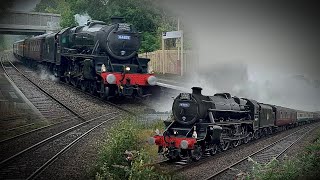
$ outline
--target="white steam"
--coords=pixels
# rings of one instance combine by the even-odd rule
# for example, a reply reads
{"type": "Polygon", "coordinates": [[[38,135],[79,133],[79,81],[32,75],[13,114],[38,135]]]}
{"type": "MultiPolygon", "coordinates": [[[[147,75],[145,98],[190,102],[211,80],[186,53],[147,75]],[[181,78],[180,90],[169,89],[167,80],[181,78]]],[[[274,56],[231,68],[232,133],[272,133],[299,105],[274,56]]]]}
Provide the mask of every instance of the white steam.
{"type": "Polygon", "coordinates": [[[58,80],[59,79],[45,69],[44,68],[40,68],[40,73],[39,75],[41,80],[49,80],[57,82],[58,80]]]}
{"type": "Polygon", "coordinates": [[[88,20],[91,20],[91,17],[86,13],[82,15],[81,14],[77,14],[74,16],[77,23],[81,26],[86,24],[88,20]]]}
{"type": "Polygon", "coordinates": [[[176,14],[180,16],[182,22],[193,37],[193,46],[198,50],[199,58],[199,67],[198,74],[193,74],[188,77],[188,81],[187,89],[191,86],[201,86],[203,89],[203,94],[212,95],[217,92],[229,92],[233,95],[254,99],[258,101],[298,109],[312,111],[320,111],[320,100],[319,61],[317,55],[319,51],[314,42],[319,36],[312,24],[318,21],[309,21],[307,11],[300,11],[297,17],[295,8],[283,9],[279,4],[272,2],[266,4],[255,2],[223,1],[186,1],[171,0],[169,1],[164,1],[163,5],[176,14]]]}
{"type": "Polygon", "coordinates": [[[218,92],[230,92],[233,96],[244,97],[256,100],[260,102],[278,105],[296,109],[313,111],[317,111],[320,109],[319,102],[320,101],[319,94],[319,82],[313,81],[302,75],[295,75],[272,72],[271,70],[264,72],[244,64],[227,64],[217,64],[206,69],[202,69],[202,72],[189,78],[192,85],[203,87],[203,95],[212,95],[218,92]]]}

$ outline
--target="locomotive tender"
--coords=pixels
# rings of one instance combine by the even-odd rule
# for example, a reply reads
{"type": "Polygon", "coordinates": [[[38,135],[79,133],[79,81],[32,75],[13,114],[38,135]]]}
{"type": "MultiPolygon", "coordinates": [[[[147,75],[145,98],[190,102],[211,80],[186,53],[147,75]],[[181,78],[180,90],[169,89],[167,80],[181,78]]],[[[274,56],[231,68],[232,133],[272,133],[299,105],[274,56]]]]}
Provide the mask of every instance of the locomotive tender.
{"type": "Polygon", "coordinates": [[[228,93],[218,93],[213,96],[205,96],[201,94],[202,87],[192,87],[192,93],[180,93],[174,100],[172,108],[172,117],[173,121],[169,121],[165,122],[166,128],[162,135],[158,134],[148,140],[150,144],[155,144],[159,147],[158,152],[172,160],[178,160],[182,158],[190,158],[195,161],[199,160],[204,153],[215,154],[219,148],[223,151],[227,150],[231,146],[235,147],[243,143],[247,143],[253,139],[258,139],[262,136],[269,135],[276,131],[281,131],[302,124],[308,123],[312,121],[320,119],[319,113],[300,111],[274,105],[260,103],[251,99],[233,97],[228,93]]]}
{"type": "Polygon", "coordinates": [[[112,24],[108,25],[104,22],[100,21],[90,21],[84,26],[70,27],[63,29],[57,33],[45,34],[13,43],[13,52],[15,56],[30,64],[35,64],[40,63],[46,65],[58,78],[93,94],[98,93],[101,98],[108,98],[116,96],[135,96],[142,97],[150,95],[150,87],[156,85],[156,77],[152,74],[148,73],[148,63],[151,59],[143,58],[139,58],[137,53],[140,47],[141,40],[139,32],[131,25],[124,23],[124,19],[120,17],[112,17],[112,24]]]}

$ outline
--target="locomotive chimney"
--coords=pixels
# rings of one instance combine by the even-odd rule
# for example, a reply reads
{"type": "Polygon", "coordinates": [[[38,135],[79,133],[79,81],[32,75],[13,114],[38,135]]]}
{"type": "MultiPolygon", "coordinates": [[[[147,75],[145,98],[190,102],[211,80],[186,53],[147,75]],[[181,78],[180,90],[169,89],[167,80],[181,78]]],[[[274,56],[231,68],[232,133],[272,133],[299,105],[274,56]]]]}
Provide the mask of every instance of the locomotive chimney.
{"type": "Polygon", "coordinates": [[[201,92],[202,88],[200,87],[192,87],[192,92],[193,94],[197,94],[201,95],[201,92]]]}
{"type": "Polygon", "coordinates": [[[112,24],[121,23],[125,22],[124,21],[124,17],[114,16],[110,18],[112,19],[111,20],[112,24]]]}

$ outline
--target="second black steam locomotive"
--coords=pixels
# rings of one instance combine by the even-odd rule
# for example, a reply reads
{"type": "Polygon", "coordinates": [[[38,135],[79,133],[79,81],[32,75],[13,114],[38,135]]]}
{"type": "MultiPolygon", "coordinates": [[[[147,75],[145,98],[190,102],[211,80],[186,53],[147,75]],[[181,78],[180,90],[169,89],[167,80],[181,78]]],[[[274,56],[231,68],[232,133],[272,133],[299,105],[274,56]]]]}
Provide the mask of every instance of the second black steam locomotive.
{"type": "Polygon", "coordinates": [[[191,158],[196,161],[199,160],[204,153],[209,153],[214,156],[218,149],[223,151],[231,147],[235,147],[243,143],[247,143],[253,139],[258,139],[262,136],[269,135],[276,131],[284,130],[298,125],[303,124],[320,119],[319,113],[306,112],[278,106],[274,105],[260,103],[251,99],[233,97],[228,93],[218,93],[212,96],[206,96],[202,95],[200,87],[192,87],[193,93],[180,93],[174,100],[172,108],[172,121],[165,121],[167,127],[161,136],[159,133],[149,139],[149,144],[156,144],[159,148],[159,153],[163,153],[168,159],[177,160],[183,158],[191,158]]]}
{"type": "Polygon", "coordinates": [[[97,93],[103,98],[107,98],[115,96],[137,96],[142,97],[150,94],[149,87],[156,84],[156,77],[152,74],[148,73],[148,63],[151,59],[143,58],[139,58],[137,53],[140,47],[141,40],[139,32],[132,25],[125,23],[123,18],[119,17],[113,17],[111,25],[101,21],[90,21],[84,26],[71,27],[63,29],[57,33],[46,34],[37,36],[14,43],[13,48],[13,52],[15,56],[31,64],[40,63],[46,65],[59,78],[73,85],[93,94],[97,93]]]}

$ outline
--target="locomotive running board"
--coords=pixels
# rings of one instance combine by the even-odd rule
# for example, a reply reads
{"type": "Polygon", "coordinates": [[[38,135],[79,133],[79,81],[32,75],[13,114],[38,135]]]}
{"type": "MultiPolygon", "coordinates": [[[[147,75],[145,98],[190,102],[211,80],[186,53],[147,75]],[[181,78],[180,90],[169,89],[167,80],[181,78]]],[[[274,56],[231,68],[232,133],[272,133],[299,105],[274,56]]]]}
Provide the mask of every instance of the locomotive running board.
{"type": "Polygon", "coordinates": [[[229,110],[224,110],[212,109],[208,109],[208,111],[215,112],[231,112],[244,113],[251,112],[249,111],[243,111],[229,110]]]}

